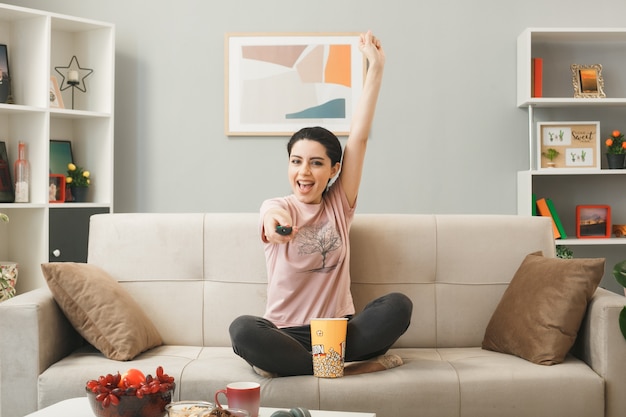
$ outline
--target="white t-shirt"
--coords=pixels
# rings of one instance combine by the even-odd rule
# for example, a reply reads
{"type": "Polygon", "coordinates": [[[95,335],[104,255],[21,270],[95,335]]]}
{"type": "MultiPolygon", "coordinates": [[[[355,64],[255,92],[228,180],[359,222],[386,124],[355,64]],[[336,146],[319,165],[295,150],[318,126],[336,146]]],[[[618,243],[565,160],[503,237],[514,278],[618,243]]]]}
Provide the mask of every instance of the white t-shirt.
{"type": "Polygon", "coordinates": [[[263,218],[268,209],[281,208],[288,211],[299,230],[294,239],[286,244],[277,244],[265,243],[265,252],[268,278],[267,299],[265,318],[271,321],[278,327],[291,327],[309,324],[311,318],[334,318],[354,314],[354,306],[350,288],[350,256],[349,231],[354,215],[355,207],[350,207],[340,182],[336,181],[325,194],[320,204],[308,204],[298,201],[294,195],[264,201],[260,209],[261,231],[263,237],[263,218]]]}

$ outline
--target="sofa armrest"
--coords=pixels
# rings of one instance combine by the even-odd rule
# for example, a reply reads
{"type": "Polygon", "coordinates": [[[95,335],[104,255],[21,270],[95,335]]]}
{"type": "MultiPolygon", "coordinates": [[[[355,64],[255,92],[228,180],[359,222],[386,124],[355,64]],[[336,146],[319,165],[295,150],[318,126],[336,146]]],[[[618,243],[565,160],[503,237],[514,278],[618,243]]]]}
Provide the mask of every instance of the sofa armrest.
{"type": "Polygon", "coordinates": [[[623,394],[626,388],[626,341],[619,328],[619,315],[626,303],[626,297],[617,294],[598,287],[589,304],[585,318],[582,324],[574,351],[574,354],[584,361],[599,375],[605,380],[605,417],[611,417],[626,416],[626,398],[623,394]]]}
{"type": "Polygon", "coordinates": [[[38,396],[37,392],[38,376],[51,365],[69,354],[83,343],[83,339],[73,328],[53,298],[48,288],[44,287],[19,295],[0,304],[0,417],[25,415],[37,409],[38,396]]]}

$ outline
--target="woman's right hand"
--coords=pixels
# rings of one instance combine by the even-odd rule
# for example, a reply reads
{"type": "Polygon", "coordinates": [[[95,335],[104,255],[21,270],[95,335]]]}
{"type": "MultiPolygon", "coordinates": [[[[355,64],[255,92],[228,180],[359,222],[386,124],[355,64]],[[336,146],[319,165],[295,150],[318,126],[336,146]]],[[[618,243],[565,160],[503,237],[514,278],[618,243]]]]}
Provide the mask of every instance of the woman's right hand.
{"type": "Polygon", "coordinates": [[[263,222],[263,233],[264,241],[273,244],[282,244],[290,242],[297,232],[297,228],[292,223],[292,218],[286,210],[280,209],[273,209],[266,212],[263,222]],[[276,227],[279,226],[293,227],[291,234],[287,235],[282,235],[276,231],[276,227]]]}
{"type": "Polygon", "coordinates": [[[379,39],[373,35],[371,31],[367,31],[366,33],[360,35],[359,44],[359,49],[362,53],[367,59],[370,67],[383,67],[385,63],[385,53],[382,47],[381,43],[379,39]]]}

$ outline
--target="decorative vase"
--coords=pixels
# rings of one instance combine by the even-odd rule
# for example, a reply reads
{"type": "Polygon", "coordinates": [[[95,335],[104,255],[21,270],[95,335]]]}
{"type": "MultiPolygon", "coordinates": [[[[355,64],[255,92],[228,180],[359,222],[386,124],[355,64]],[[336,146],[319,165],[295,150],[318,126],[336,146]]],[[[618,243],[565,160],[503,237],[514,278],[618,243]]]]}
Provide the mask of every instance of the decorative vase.
{"type": "Polygon", "coordinates": [[[6,300],[15,296],[16,292],[16,288],[15,288],[18,275],[18,264],[14,262],[0,261],[0,302],[6,300]]]}
{"type": "Polygon", "coordinates": [[[87,201],[87,197],[88,187],[71,187],[71,194],[73,198],[73,202],[85,202],[87,201]]]}
{"type": "Polygon", "coordinates": [[[624,165],[626,154],[606,154],[608,166],[609,169],[624,169],[624,165]]]}
{"type": "Polygon", "coordinates": [[[30,166],[28,161],[26,158],[26,144],[23,142],[19,142],[18,147],[18,158],[14,164],[15,194],[14,202],[19,203],[29,203],[30,166]]]}

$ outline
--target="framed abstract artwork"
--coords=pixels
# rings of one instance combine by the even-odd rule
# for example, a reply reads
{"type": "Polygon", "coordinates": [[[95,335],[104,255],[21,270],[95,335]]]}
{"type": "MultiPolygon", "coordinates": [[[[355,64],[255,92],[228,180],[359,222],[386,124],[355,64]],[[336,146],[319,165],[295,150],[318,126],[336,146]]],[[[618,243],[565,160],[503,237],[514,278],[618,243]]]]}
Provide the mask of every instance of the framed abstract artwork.
{"type": "Polygon", "coordinates": [[[289,136],[302,127],[320,125],[332,131],[339,136],[348,134],[351,120],[358,98],[362,91],[366,62],[358,49],[359,35],[354,33],[232,33],[225,36],[225,130],[227,136],[289,136]]]}

